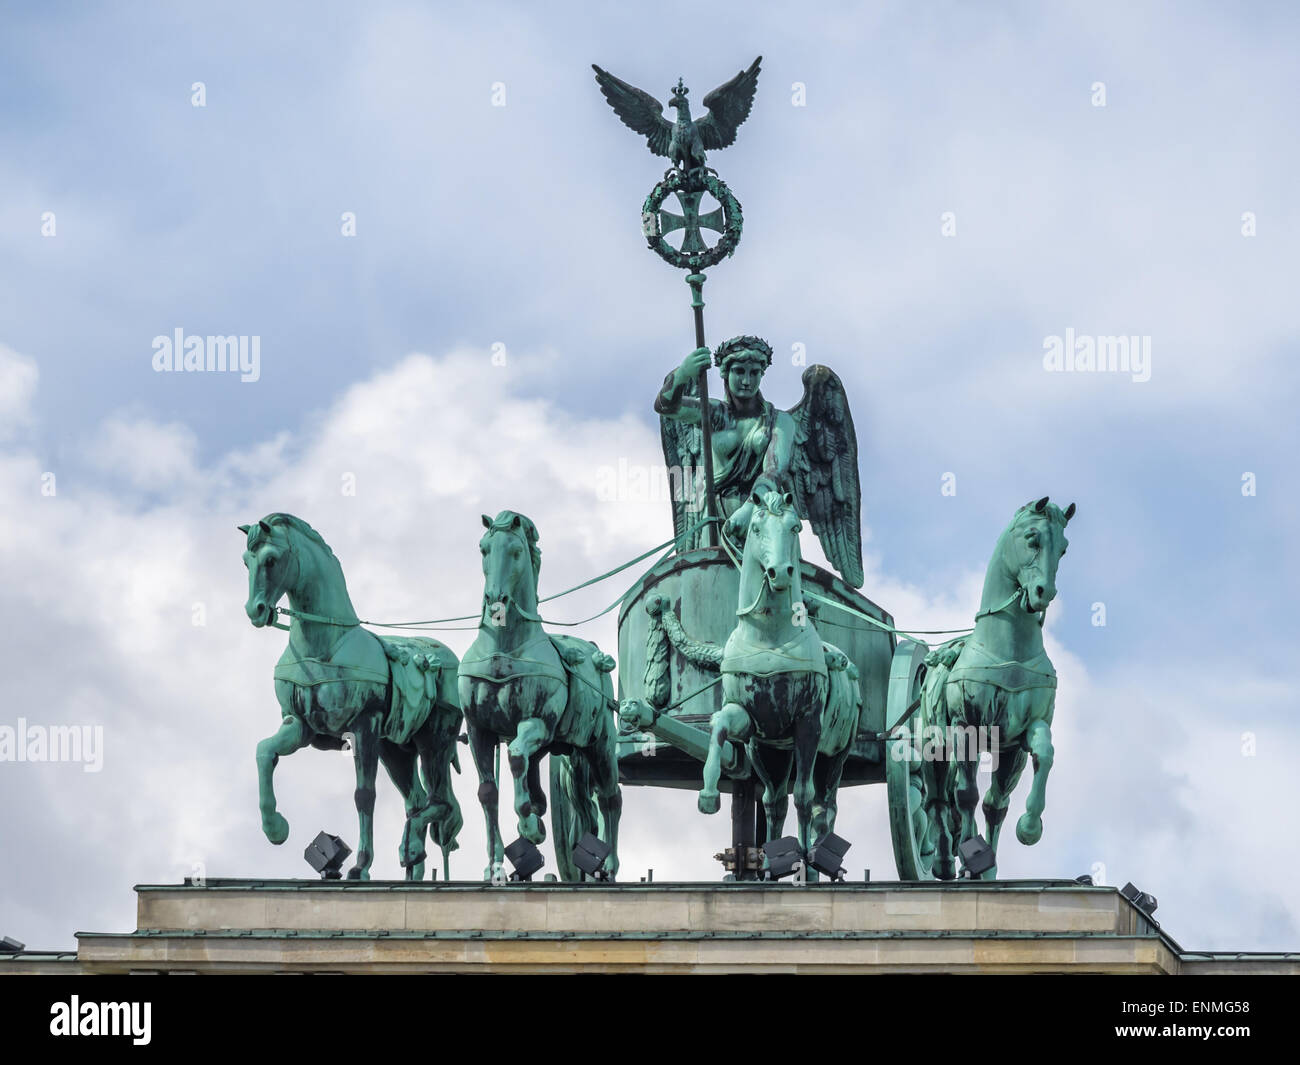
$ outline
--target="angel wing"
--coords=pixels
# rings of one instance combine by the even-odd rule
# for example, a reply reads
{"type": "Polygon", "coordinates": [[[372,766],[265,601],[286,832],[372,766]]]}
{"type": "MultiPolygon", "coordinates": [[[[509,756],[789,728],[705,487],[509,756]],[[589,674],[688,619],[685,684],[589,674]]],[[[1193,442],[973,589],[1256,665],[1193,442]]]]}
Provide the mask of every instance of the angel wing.
{"type": "Polygon", "coordinates": [[[791,474],[798,511],[810,522],[829,561],[851,587],[861,587],[864,579],[861,551],[861,492],[857,464],[858,454],[855,430],[843,385],[837,375],[827,367],[814,364],[803,373],[804,397],[789,413],[797,424],[791,464],[791,474]]]}
{"type": "Polygon", "coordinates": [[[734,142],[738,126],[744,122],[751,110],[762,57],[758,56],[748,69],[740,72],[734,77],[705,96],[703,102],[710,113],[697,121],[695,125],[705,149],[710,150],[728,147],[734,142]]]}
{"type": "Polygon", "coordinates": [[[654,155],[668,156],[673,125],[663,116],[663,105],[648,93],[614,76],[592,63],[596,79],[603,95],[623,123],[634,131],[646,137],[648,147],[654,155]]]}
{"type": "Polygon", "coordinates": [[[701,472],[703,468],[703,435],[700,426],[661,416],[661,440],[672,498],[674,530],[679,554],[705,544],[706,531],[698,528],[692,536],[685,535],[706,513],[706,504],[701,472]]]}

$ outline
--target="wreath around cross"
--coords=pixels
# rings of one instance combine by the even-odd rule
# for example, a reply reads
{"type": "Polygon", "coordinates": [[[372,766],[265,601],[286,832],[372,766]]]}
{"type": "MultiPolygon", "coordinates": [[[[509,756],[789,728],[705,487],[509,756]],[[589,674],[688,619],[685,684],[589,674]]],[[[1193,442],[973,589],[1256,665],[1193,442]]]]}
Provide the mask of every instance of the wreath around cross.
{"type": "Polygon", "coordinates": [[[743,220],[741,206],[723,181],[711,172],[673,170],[655,186],[644,203],[642,214],[642,229],[650,249],[674,267],[696,271],[712,266],[733,253],[741,235],[743,220]],[[718,201],[720,207],[704,214],[699,213],[699,201],[706,190],[718,201]],[[669,194],[676,194],[682,209],[681,215],[661,208],[669,194]],[[682,248],[674,249],[665,238],[665,234],[683,229],[682,248]],[[721,234],[719,241],[710,248],[700,234],[705,228],[721,234]]]}

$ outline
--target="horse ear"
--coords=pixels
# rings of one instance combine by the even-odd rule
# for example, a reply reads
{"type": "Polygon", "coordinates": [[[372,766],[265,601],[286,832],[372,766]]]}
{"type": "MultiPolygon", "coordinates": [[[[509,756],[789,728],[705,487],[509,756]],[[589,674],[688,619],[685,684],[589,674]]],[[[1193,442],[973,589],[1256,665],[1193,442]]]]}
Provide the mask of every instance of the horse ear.
{"type": "Polygon", "coordinates": [[[245,524],[237,526],[238,530],[246,536],[250,529],[250,525],[245,524]]]}
{"type": "Polygon", "coordinates": [[[1072,518],[1076,512],[1076,505],[1073,501],[1066,509],[1064,513],[1064,517],[1066,522],[1072,519],[1072,518]]]}
{"type": "Polygon", "coordinates": [[[481,519],[482,523],[485,528],[490,528],[492,523],[491,519],[485,514],[481,514],[481,519]]]}
{"type": "Polygon", "coordinates": [[[1034,508],[1035,512],[1040,514],[1043,513],[1046,506],[1049,500],[1050,496],[1044,496],[1034,504],[1034,508]]]}
{"type": "Polygon", "coordinates": [[[270,525],[264,520],[259,520],[259,525],[265,534],[270,535],[273,531],[270,525]]]}

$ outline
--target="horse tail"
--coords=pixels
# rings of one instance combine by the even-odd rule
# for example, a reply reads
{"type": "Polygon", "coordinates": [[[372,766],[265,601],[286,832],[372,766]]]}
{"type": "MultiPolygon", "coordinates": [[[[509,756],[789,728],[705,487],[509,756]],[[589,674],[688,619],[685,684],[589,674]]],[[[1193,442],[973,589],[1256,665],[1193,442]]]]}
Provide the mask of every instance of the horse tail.
{"type": "Polygon", "coordinates": [[[831,644],[823,643],[823,651],[828,670],[828,686],[827,697],[821,713],[821,732],[818,749],[819,755],[833,756],[848,750],[857,736],[864,707],[861,693],[859,669],[846,654],[831,644]]]}
{"type": "Polygon", "coordinates": [[[582,880],[582,873],[573,862],[572,853],[579,840],[588,832],[597,834],[599,825],[591,771],[585,754],[577,752],[570,754],[550,754],[550,790],[553,845],[560,877],[564,882],[576,882],[582,880]]]}
{"type": "Polygon", "coordinates": [[[948,677],[965,644],[965,637],[960,637],[936,647],[925,656],[926,675],[922,687],[922,704],[919,710],[919,723],[943,726],[949,722],[945,692],[948,677]]]}

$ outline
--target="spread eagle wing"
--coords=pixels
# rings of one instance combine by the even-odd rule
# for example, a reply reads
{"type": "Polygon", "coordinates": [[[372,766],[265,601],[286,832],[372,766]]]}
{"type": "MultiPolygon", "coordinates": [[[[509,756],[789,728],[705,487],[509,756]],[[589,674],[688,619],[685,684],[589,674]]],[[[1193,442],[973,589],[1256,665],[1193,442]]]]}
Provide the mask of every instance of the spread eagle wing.
{"type": "Polygon", "coordinates": [[[620,79],[592,64],[596,79],[603,95],[623,123],[634,131],[646,137],[648,146],[652,153],[662,156],[668,156],[673,126],[663,115],[663,105],[648,93],[620,79]]]}
{"type": "Polygon", "coordinates": [[[747,69],[740,72],[734,77],[705,96],[703,102],[710,113],[695,123],[696,129],[706,150],[720,149],[730,146],[735,140],[737,128],[743,123],[750,113],[760,71],[761,55],[747,69]]]}
{"type": "Polygon", "coordinates": [[[707,513],[702,473],[703,465],[703,434],[699,424],[687,424],[675,419],[661,416],[661,441],[672,499],[674,530],[678,554],[706,544],[707,529],[701,528],[688,537],[687,532],[707,513]]]}
{"type": "Polygon", "coordinates": [[[803,373],[804,398],[789,412],[795,422],[796,432],[791,462],[791,475],[798,512],[810,522],[828,559],[850,587],[860,588],[864,579],[861,549],[861,495],[856,434],[843,385],[837,375],[827,367],[814,364],[803,373]]]}

